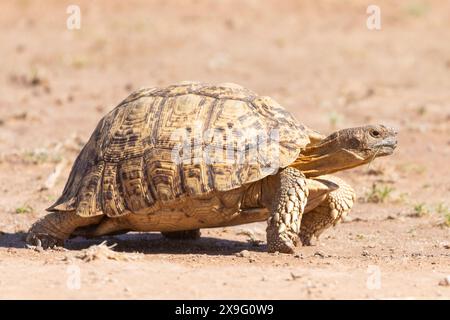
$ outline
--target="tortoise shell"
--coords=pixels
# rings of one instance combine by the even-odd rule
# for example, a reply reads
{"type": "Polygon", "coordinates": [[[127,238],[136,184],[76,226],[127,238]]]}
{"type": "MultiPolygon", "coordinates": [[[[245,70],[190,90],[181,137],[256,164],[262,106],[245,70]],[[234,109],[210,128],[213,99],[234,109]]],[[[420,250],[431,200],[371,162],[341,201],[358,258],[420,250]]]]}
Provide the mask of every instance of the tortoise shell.
{"type": "Polygon", "coordinates": [[[92,216],[104,214],[112,218],[129,213],[148,213],[154,208],[177,203],[183,198],[194,197],[203,197],[215,192],[232,190],[275,173],[281,168],[289,166],[309,142],[308,129],[302,125],[287,111],[271,98],[262,96],[235,84],[224,84],[214,85],[199,83],[183,83],[163,88],[146,88],[134,92],[103,118],[78,156],[73,166],[68,180],[61,196],[47,211],[74,211],[81,216],[92,216]]]}

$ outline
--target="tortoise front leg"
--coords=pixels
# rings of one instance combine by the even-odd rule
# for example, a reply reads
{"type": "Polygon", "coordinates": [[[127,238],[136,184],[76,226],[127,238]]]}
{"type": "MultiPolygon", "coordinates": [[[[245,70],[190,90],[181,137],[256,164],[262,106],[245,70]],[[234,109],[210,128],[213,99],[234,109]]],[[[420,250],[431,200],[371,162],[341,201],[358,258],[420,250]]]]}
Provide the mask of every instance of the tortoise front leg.
{"type": "Polygon", "coordinates": [[[299,170],[289,167],[279,173],[280,186],[272,204],[271,213],[268,220],[268,226],[266,230],[267,235],[268,252],[294,253],[294,249],[297,242],[303,212],[307,201],[308,193],[305,176],[299,170]]]}
{"type": "Polygon", "coordinates": [[[316,208],[304,214],[301,222],[300,237],[301,241],[304,246],[310,246],[313,235],[317,238],[327,229],[337,224],[348,214],[356,200],[356,196],[353,188],[340,178],[328,175],[319,177],[322,180],[330,181],[339,186],[339,188],[329,193],[323,202],[319,204],[316,208]]]}
{"type": "Polygon", "coordinates": [[[85,217],[80,217],[73,211],[68,212],[53,212],[40,219],[33,224],[28,233],[26,240],[27,244],[35,246],[41,246],[45,249],[54,247],[55,246],[63,246],[64,242],[75,230],[77,228],[99,223],[103,216],[85,217]]]}

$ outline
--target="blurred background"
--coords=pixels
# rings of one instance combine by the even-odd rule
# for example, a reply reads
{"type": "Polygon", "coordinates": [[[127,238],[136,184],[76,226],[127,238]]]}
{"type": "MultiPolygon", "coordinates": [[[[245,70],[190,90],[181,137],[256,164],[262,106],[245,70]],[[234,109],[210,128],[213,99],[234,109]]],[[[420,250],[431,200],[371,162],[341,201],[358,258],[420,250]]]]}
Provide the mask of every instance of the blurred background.
{"type": "Polygon", "coordinates": [[[448,229],[440,227],[450,224],[449,203],[450,181],[449,166],[450,144],[450,0],[359,1],[220,0],[146,1],[41,1],[19,0],[0,2],[0,189],[0,230],[12,232],[25,230],[61,192],[71,165],[81,147],[90,135],[99,119],[134,90],[141,87],[164,86],[185,80],[238,83],[262,95],[270,95],[294,114],[300,122],[324,133],[340,128],[371,123],[382,123],[398,127],[400,143],[395,155],[341,175],[354,184],[360,198],[360,205],[355,207],[354,216],[362,218],[391,216],[395,219],[412,215],[428,220],[409,220],[399,222],[395,233],[405,233],[422,221],[430,228],[420,229],[430,242],[436,234],[448,239],[448,229]],[[370,30],[367,26],[369,4],[380,6],[381,30],[370,30]],[[78,5],[81,13],[80,29],[67,29],[68,5],[78,5]]]}

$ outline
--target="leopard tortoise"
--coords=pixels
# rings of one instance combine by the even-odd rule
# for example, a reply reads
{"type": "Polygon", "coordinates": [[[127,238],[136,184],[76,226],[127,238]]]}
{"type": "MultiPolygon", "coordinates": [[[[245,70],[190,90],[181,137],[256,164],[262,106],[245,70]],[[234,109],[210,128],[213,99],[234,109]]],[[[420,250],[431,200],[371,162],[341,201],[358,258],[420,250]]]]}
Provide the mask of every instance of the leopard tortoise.
{"type": "Polygon", "coordinates": [[[199,238],[201,228],[223,227],[267,220],[267,248],[269,252],[293,253],[297,244],[309,245],[313,236],[317,237],[326,229],[336,224],[345,217],[355,202],[355,193],[348,184],[330,173],[355,167],[369,162],[378,157],[392,154],[397,144],[395,129],[382,125],[370,125],[340,130],[327,137],[301,124],[287,111],[270,97],[262,96],[238,85],[229,83],[214,85],[192,82],[185,82],[163,88],[146,88],[134,92],[103,118],[76,159],[61,197],[47,210],[51,212],[33,224],[27,236],[27,243],[46,248],[64,244],[64,240],[77,234],[92,237],[136,231],[158,231],[168,238],[199,238]]]}

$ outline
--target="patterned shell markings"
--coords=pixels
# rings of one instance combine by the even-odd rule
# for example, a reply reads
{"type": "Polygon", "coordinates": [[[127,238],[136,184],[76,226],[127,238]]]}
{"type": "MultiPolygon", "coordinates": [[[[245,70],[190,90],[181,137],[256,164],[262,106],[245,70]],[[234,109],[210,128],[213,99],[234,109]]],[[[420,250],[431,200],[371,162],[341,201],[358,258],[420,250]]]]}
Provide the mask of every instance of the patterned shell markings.
{"type": "Polygon", "coordinates": [[[259,96],[249,90],[233,84],[210,85],[199,83],[185,83],[164,88],[142,89],[133,93],[109,113],[100,121],[88,142],[75,161],[62,195],[47,211],[64,211],[75,210],[79,216],[91,216],[105,214],[111,217],[121,216],[130,212],[145,213],[162,205],[175,203],[185,197],[203,196],[215,191],[227,191],[261,179],[270,174],[275,173],[270,165],[276,163],[277,167],[285,167],[292,163],[309,141],[306,128],[295,120],[292,115],[270,98],[259,96]],[[255,132],[263,132],[266,139],[275,128],[278,135],[277,140],[256,147],[255,132]],[[228,162],[223,160],[225,146],[232,151],[231,156],[234,160],[228,162]],[[174,161],[173,149],[178,151],[181,161],[174,161]],[[205,161],[204,154],[211,156],[209,161],[205,161]]]}

